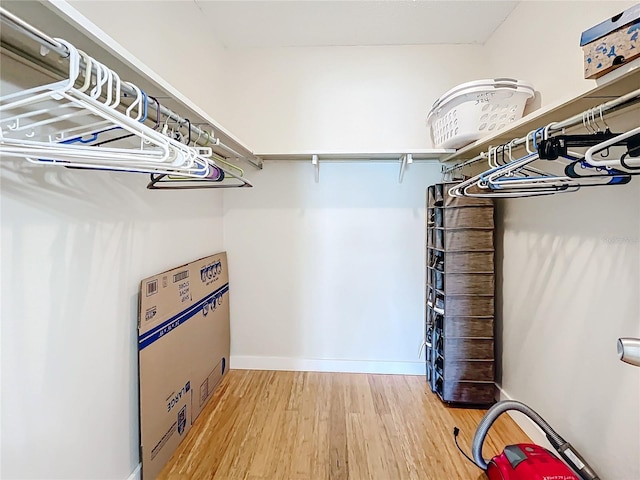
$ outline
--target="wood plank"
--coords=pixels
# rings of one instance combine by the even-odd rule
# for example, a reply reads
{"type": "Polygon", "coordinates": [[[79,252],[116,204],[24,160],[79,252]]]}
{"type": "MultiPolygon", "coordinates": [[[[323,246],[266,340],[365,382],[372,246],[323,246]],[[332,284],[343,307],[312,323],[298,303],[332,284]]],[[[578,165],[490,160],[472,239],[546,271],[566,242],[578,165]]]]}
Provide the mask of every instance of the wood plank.
{"type": "Polygon", "coordinates": [[[348,378],[344,376],[337,376],[332,384],[330,400],[329,433],[329,480],[349,480],[347,438],[346,395],[343,379],[348,378]]]}
{"type": "MultiPolygon", "coordinates": [[[[429,390],[423,376],[368,375],[309,372],[280,372],[231,370],[159,477],[163,480],[205,479],[218,480],[347,480],[388,479],[398,480],[485,479],[484,475],[458,452],[453,441],[452,431],[454,426],[461,428],[460,443],[468,452],[475,428],[485,411],[447,407],[429,390]]],[[[484,454],[488,459],[509,443],[530,441],[510,418],[503,416],[490,431],[484,454]]]]}

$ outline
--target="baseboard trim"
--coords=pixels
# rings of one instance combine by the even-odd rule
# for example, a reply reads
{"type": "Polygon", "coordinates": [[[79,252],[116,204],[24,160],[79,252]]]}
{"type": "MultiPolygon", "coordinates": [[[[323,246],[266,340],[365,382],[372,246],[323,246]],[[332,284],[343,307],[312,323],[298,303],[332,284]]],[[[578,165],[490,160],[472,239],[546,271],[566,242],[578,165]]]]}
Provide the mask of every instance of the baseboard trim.
{"type": "Polygon", "coordinates": [[[354,360],[316,359],[281,357],[252,356],[231,356],[229,365],[232,369],[255,370],[309,371],[322,372],[387,374],[410,375],[425,375],[425,362],[366,361],[354,360]]]}
{"type": "Polygon", "coordinates": [[[141,464],[140,462],[137,466],[127,479],[128,480],[140,480],[141,478],[141,464]]]}
{"type": "MultiPolygon", "coordinates": [[[[523,414],[519,412],[509,411],[507,413],[532,441],[534,443],[543,446],[548,449],[552,450],[553,448],[548,441],[543,431],[534,423],[523,414]]],[[[500,385],[496,384],[498,395],[497,400],[514,400],[500,385]]]]}

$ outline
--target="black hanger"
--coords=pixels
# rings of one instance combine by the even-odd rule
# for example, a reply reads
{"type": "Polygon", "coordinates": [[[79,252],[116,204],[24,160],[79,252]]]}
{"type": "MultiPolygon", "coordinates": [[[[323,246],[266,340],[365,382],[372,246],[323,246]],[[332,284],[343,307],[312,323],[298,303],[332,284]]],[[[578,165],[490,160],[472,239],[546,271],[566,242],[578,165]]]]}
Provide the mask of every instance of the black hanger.
{"type": "MultiPolygon", "coordinates": [[[[590,134],[564,135],[558,135],[545,139],[540,140],[538,144],[538,154],[541,160],[554,160],[562,156],[567,156],[569,147],[589,147],[597,145],[602,142],[620,135],[619,133],[613,133],[608,129],[602,132],[597,132],[590,134]]],[[[622,140],[618,145],[626,144],[628,140],[622,140]]]]}
{"type": "Polygon", "coordinates": [[[173,180],[166,178],[168,174],[150,174],[150,181],[146,189],[155,190],[160,189],[173,190],[194,189],[217,188],[232,188],[253,187],[249,182],[239,177],[233,177],[243,183],[220,183],[226,178],[232,178],[222,175],[217,179],[197,178],[186,178],[183,180],[173,180]]]}
{"type": "MultiPolygon", "coordinates": [[[[581,178],[596,177],[629,177],[628,179],[630,182],[630,175],[635,175],[637,174],[622,171],[613,168],[595,167],[588,164],[583,158],[572,162],[564,167],[564,172],[567,177],[579,179],[581,178]],[[587,170],[594,171],[600,173],[582,174],[580,172],[587,170]]],[[[637,169],[640,167],[632,167],[632,169],[637,169]]],[[[629,183],[627,181],[620,183],[629,183]]],[[[615,182],[609,183],[614,184],[615,182]]]]}
{"type": "Polygon", "coordinates": [[[191,122],[189,119],[185,118],[184,120],[188,123],[188,128],[187,126],[188,132],[188,138],[186,142],[184,143],[187,145],[189,145],[191,141],[191,134],[192,136],[191,129],[191,122]]]}
{"type": "Polygon", "coordinates": [[[636,158],[640,157],[640,133],[639,135],[635,135],[627,139],[627,153],[623,154],[620,160],[621,165],[630,170],[640,170],[640,166],[631,166],[626,163],[626,158],[629,157],[636,158]]]}
{"type": "Polygon", "coordinates": [[[626,158],[634,155],[632,155],[628,152],[624,154],[623,154],[621,158],[620,157],[620,162],[622,166],[629,170],[639,171],[638,174],[640,174],[640,166],[631,166],[626,162],[626,158]]]}
{"type": "MultiPolygon", "coordinates": [[[[590,176],[598,177],[596,176],[628,177],[640,174],[640,166],[632,166],[627,163],[626,159],[629,157],[635,158],[640,157],[640,134],[629,137],[615,145],[626,145],[627,151],[620,159],[620,163],[625,169],[636,171],[639,173],[622,171],[614,168],[599,167],[595,167],[587,163],[582,159],[565,166],[565,174],[570,177],[575,178],[582,178],[590,176]],[[581,175],[576,168],[578,165],[584,169],[593,169],[599,172],[605,171],[607,173],[601,174],[581,175]]],[[[629,183],[627,181],[620,183],[629,183]]],[[[609,183],[613,184],[614,182],[609,183]]]]}

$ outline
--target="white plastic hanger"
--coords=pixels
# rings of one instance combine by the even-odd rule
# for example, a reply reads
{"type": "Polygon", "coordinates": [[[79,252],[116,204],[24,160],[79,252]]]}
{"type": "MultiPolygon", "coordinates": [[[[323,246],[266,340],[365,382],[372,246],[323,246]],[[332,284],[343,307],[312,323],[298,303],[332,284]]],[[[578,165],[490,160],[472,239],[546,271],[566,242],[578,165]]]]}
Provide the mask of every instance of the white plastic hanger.
{"type": "Polygon", "coordinates": [[[62,81],[33,88],[0,98],[0,111],[3,115],[0,149],[3,153],[24,158],[33,163],[79,167],[176,175],[192,178],[208,178],[215,163],[204,155],[213,153],[209,150],[204,152],[167,137],[139,122],[146,107],[143,103],[141,90],[132,84],[127,84],[137,94],[124,114],[114,109],[121,102],[120,87],[121,81],[115,73],[85,53],[80,54],[70,43],[58,39],[69,51],[69,78],[62,81]],[[103,128],[110,126],[115,129],[121,129],[139,139],[138,148],[121,147],[115,142],[107,147],[91,145],[91,137],[86,142],[83,135],[95,135],[96,127],[103,128]],[[79,56],[85,60],[84,81],[78,88],[73,88],[79,73],[79,56]],[[96,72],[95,78],[91,73],[93,67],[96,72]],[[29,106],[33,110],[24,112],[29,106]]]}
{"type": "MultiPolygon", "coordinates": [[[[585,161],[590,165],[597,167],[612,167],[624,171],[630,171],[627,167],[620,162],[620,159],[598,159],[594,158],[595,154],[635,135],[640,135],[640,127],[636,127],[620,135],[604,141],[597,145],[590,147],[585,153],[585,161]]],[[[628,158],[625,163],[632,167],[640,167],[640,158],[628,158]]]]}
{"type": "MultiPolygon", "coordinates": [[[[63,122],[72,118],[80,111],[82,116],[89,112],[95,114],[100,118],[114,123],[114,119],[132,133],[140,135],[140,124],[135,124],[133,120],[129,122],[117,116],[124,117],[118,112],[110,108],[105,116],[105,105],[100,103],[78,91],[73,92],[73,85],[78,73],[79,55],[76,49],[70,44],[61,40],[67,47],[70,53],[69,79],[4,96],[0,100],[0,112],[36,104],[40,101],[50,102],[52,100],[67,102],[73,104],[73,112],[62,116],[57,115],[47,120],[41,120],[30,126],[24,126],[32,130],[38,126],[48,125],[55,122],[63,122]]],[[[14,124],[3,130],[2,139],[2,152],[9,154],[14,154],[21,156],[41,152],[34,149],[38,147],[44,147],[46,153],[55,153],[60,161],[68,161],[76,156],[88,158],[103,157],[107,155],[112,159],[118,159],[112,155],[118,152],[107,149],[98,149],[76,145],[57,145],[50,142],[51,136],[43,142],[23,139],[10,139],[8,134],[16,133],[20,129],[19,122],[20,116],[13,118],[14,124]]],[[[141,160],[165,161],[169,157],[166,146],[169,142],[164,138],[159,142],[157,140],[162,136],[155,134],[156,147],[165,147],[153,151],[151,157],[148,150],[140,155],[140,151],[125,152],[126,157],[120,158],[128,158],[134,153],[141,160]]],[[[107,75],[99,74],[102,79],[100,83],[104,84],[108,82],[107,75]]],[[[97,97],[97,90],[93,89],[93,94],[97,97]]],[[[104,73],[104,68],[98,70],[104,73]]],[[[60,136],[54,137],[59,140],[60,136]]]]}

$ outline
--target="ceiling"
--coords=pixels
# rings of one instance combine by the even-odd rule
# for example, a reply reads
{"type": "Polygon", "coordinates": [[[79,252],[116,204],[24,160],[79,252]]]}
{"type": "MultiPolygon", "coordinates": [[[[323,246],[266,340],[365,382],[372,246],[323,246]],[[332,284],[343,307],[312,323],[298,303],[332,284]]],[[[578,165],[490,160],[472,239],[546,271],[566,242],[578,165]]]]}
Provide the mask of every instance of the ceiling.
{"type": "Polygon", "coordinates": [[[245,1],[193,0],[213,27],[214,34],[226,48],[336,46],[373,45],[483,44],[517,5],[518,1],[495,1],[377,0],[295,0],[283,1],[279,0],[245,1]]]}

